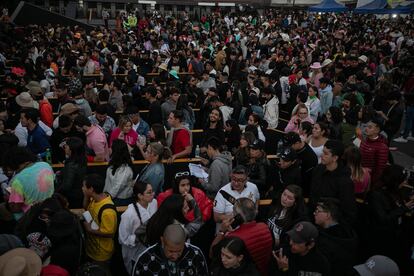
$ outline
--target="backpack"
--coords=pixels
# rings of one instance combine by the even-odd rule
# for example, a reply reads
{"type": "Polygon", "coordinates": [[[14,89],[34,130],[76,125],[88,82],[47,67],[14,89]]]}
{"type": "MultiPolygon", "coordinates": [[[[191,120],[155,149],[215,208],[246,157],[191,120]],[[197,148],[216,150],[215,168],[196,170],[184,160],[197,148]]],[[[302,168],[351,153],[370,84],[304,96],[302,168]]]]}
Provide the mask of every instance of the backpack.
{"type": "Polygon", "coordinates": [[[117,210],[115,205],[110,203],[104,205],[99,209],[98,214],[98,221],[100,225],[102,219],[103,211],[107,209],[111,209],[115,211],[117,214],[117,210]]]}

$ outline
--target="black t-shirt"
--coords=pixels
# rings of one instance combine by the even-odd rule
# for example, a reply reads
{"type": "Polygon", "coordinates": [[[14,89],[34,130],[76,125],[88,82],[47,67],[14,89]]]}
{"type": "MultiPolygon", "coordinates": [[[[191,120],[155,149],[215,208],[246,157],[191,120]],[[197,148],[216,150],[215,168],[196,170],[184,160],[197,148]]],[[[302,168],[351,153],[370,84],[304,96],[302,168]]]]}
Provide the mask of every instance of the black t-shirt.
{"type": "Polygon", "coordinates": [[[155,102],[150,103],[149,108],[148,121],[147,121],[149,125],[151,125],[155,123],[159,123],[162,124],[162,115],[161,106],[159,102],[157,101],[153,101],[155,102]]]}
{"type": "Polygon", "coordinates": [[[301,172],[302,180],[301,187],[303,188],[304,196],[308,196],[310,191],[310,186],[313,168],[318,165],[318,159],[316,155],[309,145],[305,143],[305,145],[301,150],[297,151],[297,154],[298,158],[301,162],[301,172]]]}
{"type": "Polygon", "coordinates": [[[289,264],[289,269],[285,275],[294,276],[300,276],[304,275],[315,276],[323,276],[330,275],[330,265],[327,259],[320,251],[313,247],[305,256],[303,256],[296,254],[288,254],[289,264]]]}

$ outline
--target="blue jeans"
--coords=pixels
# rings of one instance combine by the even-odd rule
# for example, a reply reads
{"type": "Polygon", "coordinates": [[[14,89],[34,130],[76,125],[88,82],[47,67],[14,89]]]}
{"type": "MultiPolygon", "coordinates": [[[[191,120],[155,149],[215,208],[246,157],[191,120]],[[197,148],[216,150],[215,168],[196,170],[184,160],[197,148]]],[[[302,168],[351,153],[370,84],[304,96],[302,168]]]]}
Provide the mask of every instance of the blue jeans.
{"type": "Polygon", "coordinates": [[[405,123],[403,135],[404,139],[408,137],[410,130],[412,133],[413,136],[414,134],[414,106],[407,106],[406,110],[405,123]]]}

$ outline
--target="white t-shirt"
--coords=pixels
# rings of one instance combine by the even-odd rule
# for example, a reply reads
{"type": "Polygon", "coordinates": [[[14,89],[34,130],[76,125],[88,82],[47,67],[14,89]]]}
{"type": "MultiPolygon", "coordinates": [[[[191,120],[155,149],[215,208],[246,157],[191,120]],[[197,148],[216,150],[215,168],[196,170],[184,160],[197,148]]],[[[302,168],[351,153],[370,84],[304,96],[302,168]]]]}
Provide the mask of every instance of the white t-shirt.
{"type": "Polygon", "coordinates": [[[251,182],[247,182],[244,190],[240,193],[235,190],[232,190],[231,183],[227,184],[220,189],[215,198],[214,205],[214,212],[222,214],[231,214],[233,211],[233,204],[228,201],[228,200],[224,198],[220,191],[225,191],[236,199],[241,198],[247,198],[251,199],[255,203],[260,199],[260,195],[257,186],[251,182]]]}

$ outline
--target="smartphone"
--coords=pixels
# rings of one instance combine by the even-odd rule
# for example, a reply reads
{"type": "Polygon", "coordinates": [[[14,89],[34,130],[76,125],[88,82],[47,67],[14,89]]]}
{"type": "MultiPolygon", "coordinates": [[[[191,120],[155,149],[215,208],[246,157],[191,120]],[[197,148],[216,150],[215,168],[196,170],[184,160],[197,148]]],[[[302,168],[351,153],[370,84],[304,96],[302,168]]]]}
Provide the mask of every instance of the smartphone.
{"type": "Polygon", "coordinates": [[[234,218],[234,220],[231,225],[232,229],[236,229],[238,227],[244,222],[243,219],[240,214],[237,214],[234,218]]]}

